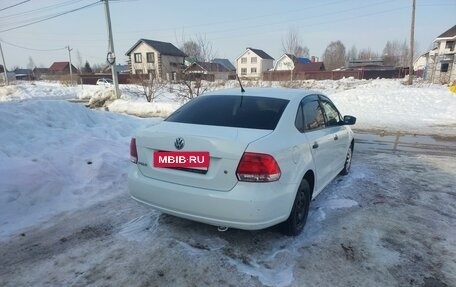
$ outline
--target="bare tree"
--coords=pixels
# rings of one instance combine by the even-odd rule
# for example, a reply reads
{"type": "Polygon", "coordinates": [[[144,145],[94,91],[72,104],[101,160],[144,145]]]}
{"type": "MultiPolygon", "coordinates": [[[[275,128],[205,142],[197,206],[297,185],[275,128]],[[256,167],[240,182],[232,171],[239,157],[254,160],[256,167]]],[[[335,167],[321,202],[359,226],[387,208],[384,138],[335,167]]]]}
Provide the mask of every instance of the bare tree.
{"type": "Polygon", "coordinates": [[[348,61],[357,59],[358,57],[358,51],[355,45],[353,45],[350,49],[347,54],[347,59],[348,61]]]}
{"type": "Polygon", "coordinates": [[[76,50],[76,64],[79,71],[81,71],[81,70],[83,63],[82,57],[80,51],[78,50],[76,50]]]}
{"type": "Polygon", "coordinates": [[[206,38],[206,36],[201,35],[197,35],[196,38],[196,40],[201,50],[201,56],[203,60],[204,61],[209,62],[215,58],[215,54],[216,54],[213,49],[212,43],[206,38]]]}
{"type": "MultiPolygon", "coordinates": [[[[409,46],[406,40],[402,41],[394,40],[396,41],[387,41],[387,42],[383,50],[383,54],[384,62],[387,65],[399,67],[407,67],[409,62],[410,52],[409,46]]],[[[418,54],[418,43],[414,43],[414,54],[418,54]]]]}
{"type": "Polygon", "coordinates": [[[194,58],[196,61],[203,62],[210,62],[215,56],[212,44],[205,36],[201,35],[196,35],[193,39],[191,38],[187,40],[183,40],[183,42],[180,46],[182,51],[187,55],[194,58]]]}
{"type": "Polygon", "coordinates": [[[379,54],[378,53],[371,50],[371,48],[363,48],[365,49],[361,49],[358,54],[358,59],[365,60],[369,60],[377,58],[379,58],[379,54]]]}
{"type": "Polygon", "coordinates": [[[148,74],[136,74],[130,78],[130,83],[138,86],[135,88],[128,88],[128,91],[139,96],[144,96],[148,102],[153,102],[160,96],[165,92],[166,82],[161,80],[153,72],[148,74]]]}
{"type": "Polygon", "coordinates": [[[300,36],[299,37],[299,32],[297,28],[290,28],[288,32],[285,37],[286,38],[282,38],[282,49],[283,53],[291,54],[297,57],[309,57],[309,51],[308,47],[302,45],[302,40],[300,36]]]}
{"type": "Polygon", "coordinates": [[[34,69],[36,66],[34,61],[32,57],[30,56],[29,56],[27,65],[27,69],[34,69]]]}
{"type": "Polygon", "coordinates": [[[200,46],[193,40],[188,40],[182,44],[181,50],[189,57],[191,57],[195,59],[197,61],[202,61],[201,50],[200,46]]]}
{"type": "Polygon", "coordinates": [[[325,66],[327,70],[333,70],[337,68],[343,67],[345,64],[346,53],[344,44],[340,41],[339,40],[337,41],[332,41],[326,48],[322,58],[325,66]]]}
{"type": "Polygon", "coordinates": [[[204,85],[201,75],[195,74],[183,74],[178,86],[177,85],[176,93],[177,97],[182,101],[190,100],[198,96],[207,91],[208,87],[204,85]]]}

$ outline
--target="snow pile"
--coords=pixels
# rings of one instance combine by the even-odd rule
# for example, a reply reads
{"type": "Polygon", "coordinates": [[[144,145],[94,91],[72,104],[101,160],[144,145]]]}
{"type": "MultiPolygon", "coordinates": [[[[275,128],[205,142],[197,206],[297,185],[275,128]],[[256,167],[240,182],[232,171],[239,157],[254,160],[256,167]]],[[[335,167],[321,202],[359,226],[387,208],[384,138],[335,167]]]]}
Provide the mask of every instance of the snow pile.
{"type": "Polygon", "coordinates": [[[2,141],[0,148],[0,237],[25,227],[33,225],[61,212],[75,209],[113,197],[125,191],[116,189],[119,180],[123,181],[126,173],[129,162],[129,140],[134,131],[142,125],[155,123],[154,119],[145,120],[106,112],[92,111],[79,104],[74,104],[63,101],[36,101],[0,103],[0,137],[2,141]]]}
{"type": "Polygon", "coordinates": [[[365,85],[329,94],[330,97],[343,114],[349,114],[357,117],[357,121],[356,128],[371,129],[380,129],[388,131],[403,131],[412,133],[447,134],[456,135],[456,96],[450,92],[446,86],[436,85],[428,85],[424,86],[420,85],[409,86],[403,85],[397,80],[374,80],[367,81],[365,85]]]}

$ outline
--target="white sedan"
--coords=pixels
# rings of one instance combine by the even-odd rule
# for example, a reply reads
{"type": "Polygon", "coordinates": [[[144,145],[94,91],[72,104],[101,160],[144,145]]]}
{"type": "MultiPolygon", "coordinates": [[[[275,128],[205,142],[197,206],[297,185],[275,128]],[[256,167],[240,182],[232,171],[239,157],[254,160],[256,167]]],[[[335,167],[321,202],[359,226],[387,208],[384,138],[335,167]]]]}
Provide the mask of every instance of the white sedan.
{"type": "Polygon", "coordinates": [[[244,93],[239,89],[227,89],[199,96],[184,105],[159,124],[137,132],[130,145],[131,160],[134,164],[129,172],[128,181],[130,192],[133,199],[153,207],[165,213],[217,226],[224,229],[229,227],[250,230],[263,229],[280,223],[285,234],[296,235],[301,232],[306,222],[310,201],[339,174],[349,173],[354,143],[353,133],[349,126],[355,124],[356,118],[351,116],[342,116],[329,98],[318,92],[307,90],[276,88],[247,88],[244,93]]]}

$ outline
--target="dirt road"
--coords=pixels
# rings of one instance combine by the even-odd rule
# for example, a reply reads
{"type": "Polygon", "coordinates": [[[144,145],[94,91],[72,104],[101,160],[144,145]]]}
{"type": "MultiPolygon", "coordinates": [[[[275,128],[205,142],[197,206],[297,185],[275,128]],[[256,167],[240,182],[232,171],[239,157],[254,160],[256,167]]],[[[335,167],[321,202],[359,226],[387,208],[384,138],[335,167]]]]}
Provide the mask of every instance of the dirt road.
{"type": "Polygon", "coordinates": [[[311,211],[304,233],[294,238],[282,236],[275,228],[253,232],[234,230],[219,232],[214,227],[164,215],[138,204],[129,198],[125,182],[113,187],[123,191],[122,195],[76,212],[63,213],[43,224],[14,235],[2,241],[0,247],[0,286],[426,286],[456,286],[456,177],[455,142],[451,140],[439,140],[429,143],[427,138],[414,144],[411,138],[396,139],[362,133],[358,137],[351,175],[339,177],[311,203],[311,211]]]}

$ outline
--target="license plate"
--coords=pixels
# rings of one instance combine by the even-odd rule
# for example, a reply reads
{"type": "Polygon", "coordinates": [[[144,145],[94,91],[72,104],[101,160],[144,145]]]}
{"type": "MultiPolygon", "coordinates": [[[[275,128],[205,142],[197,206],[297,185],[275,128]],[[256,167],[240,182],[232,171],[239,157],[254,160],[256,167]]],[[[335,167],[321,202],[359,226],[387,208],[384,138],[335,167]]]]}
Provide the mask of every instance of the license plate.
{"type": "Polygon", "coordinates": [[[209,152],[188,151],[182,152],[172,152],[156,151],[153,155],[153,166],[161,168],[189,168],[208,169],[210,161],[210,156],[209,152]]]}

